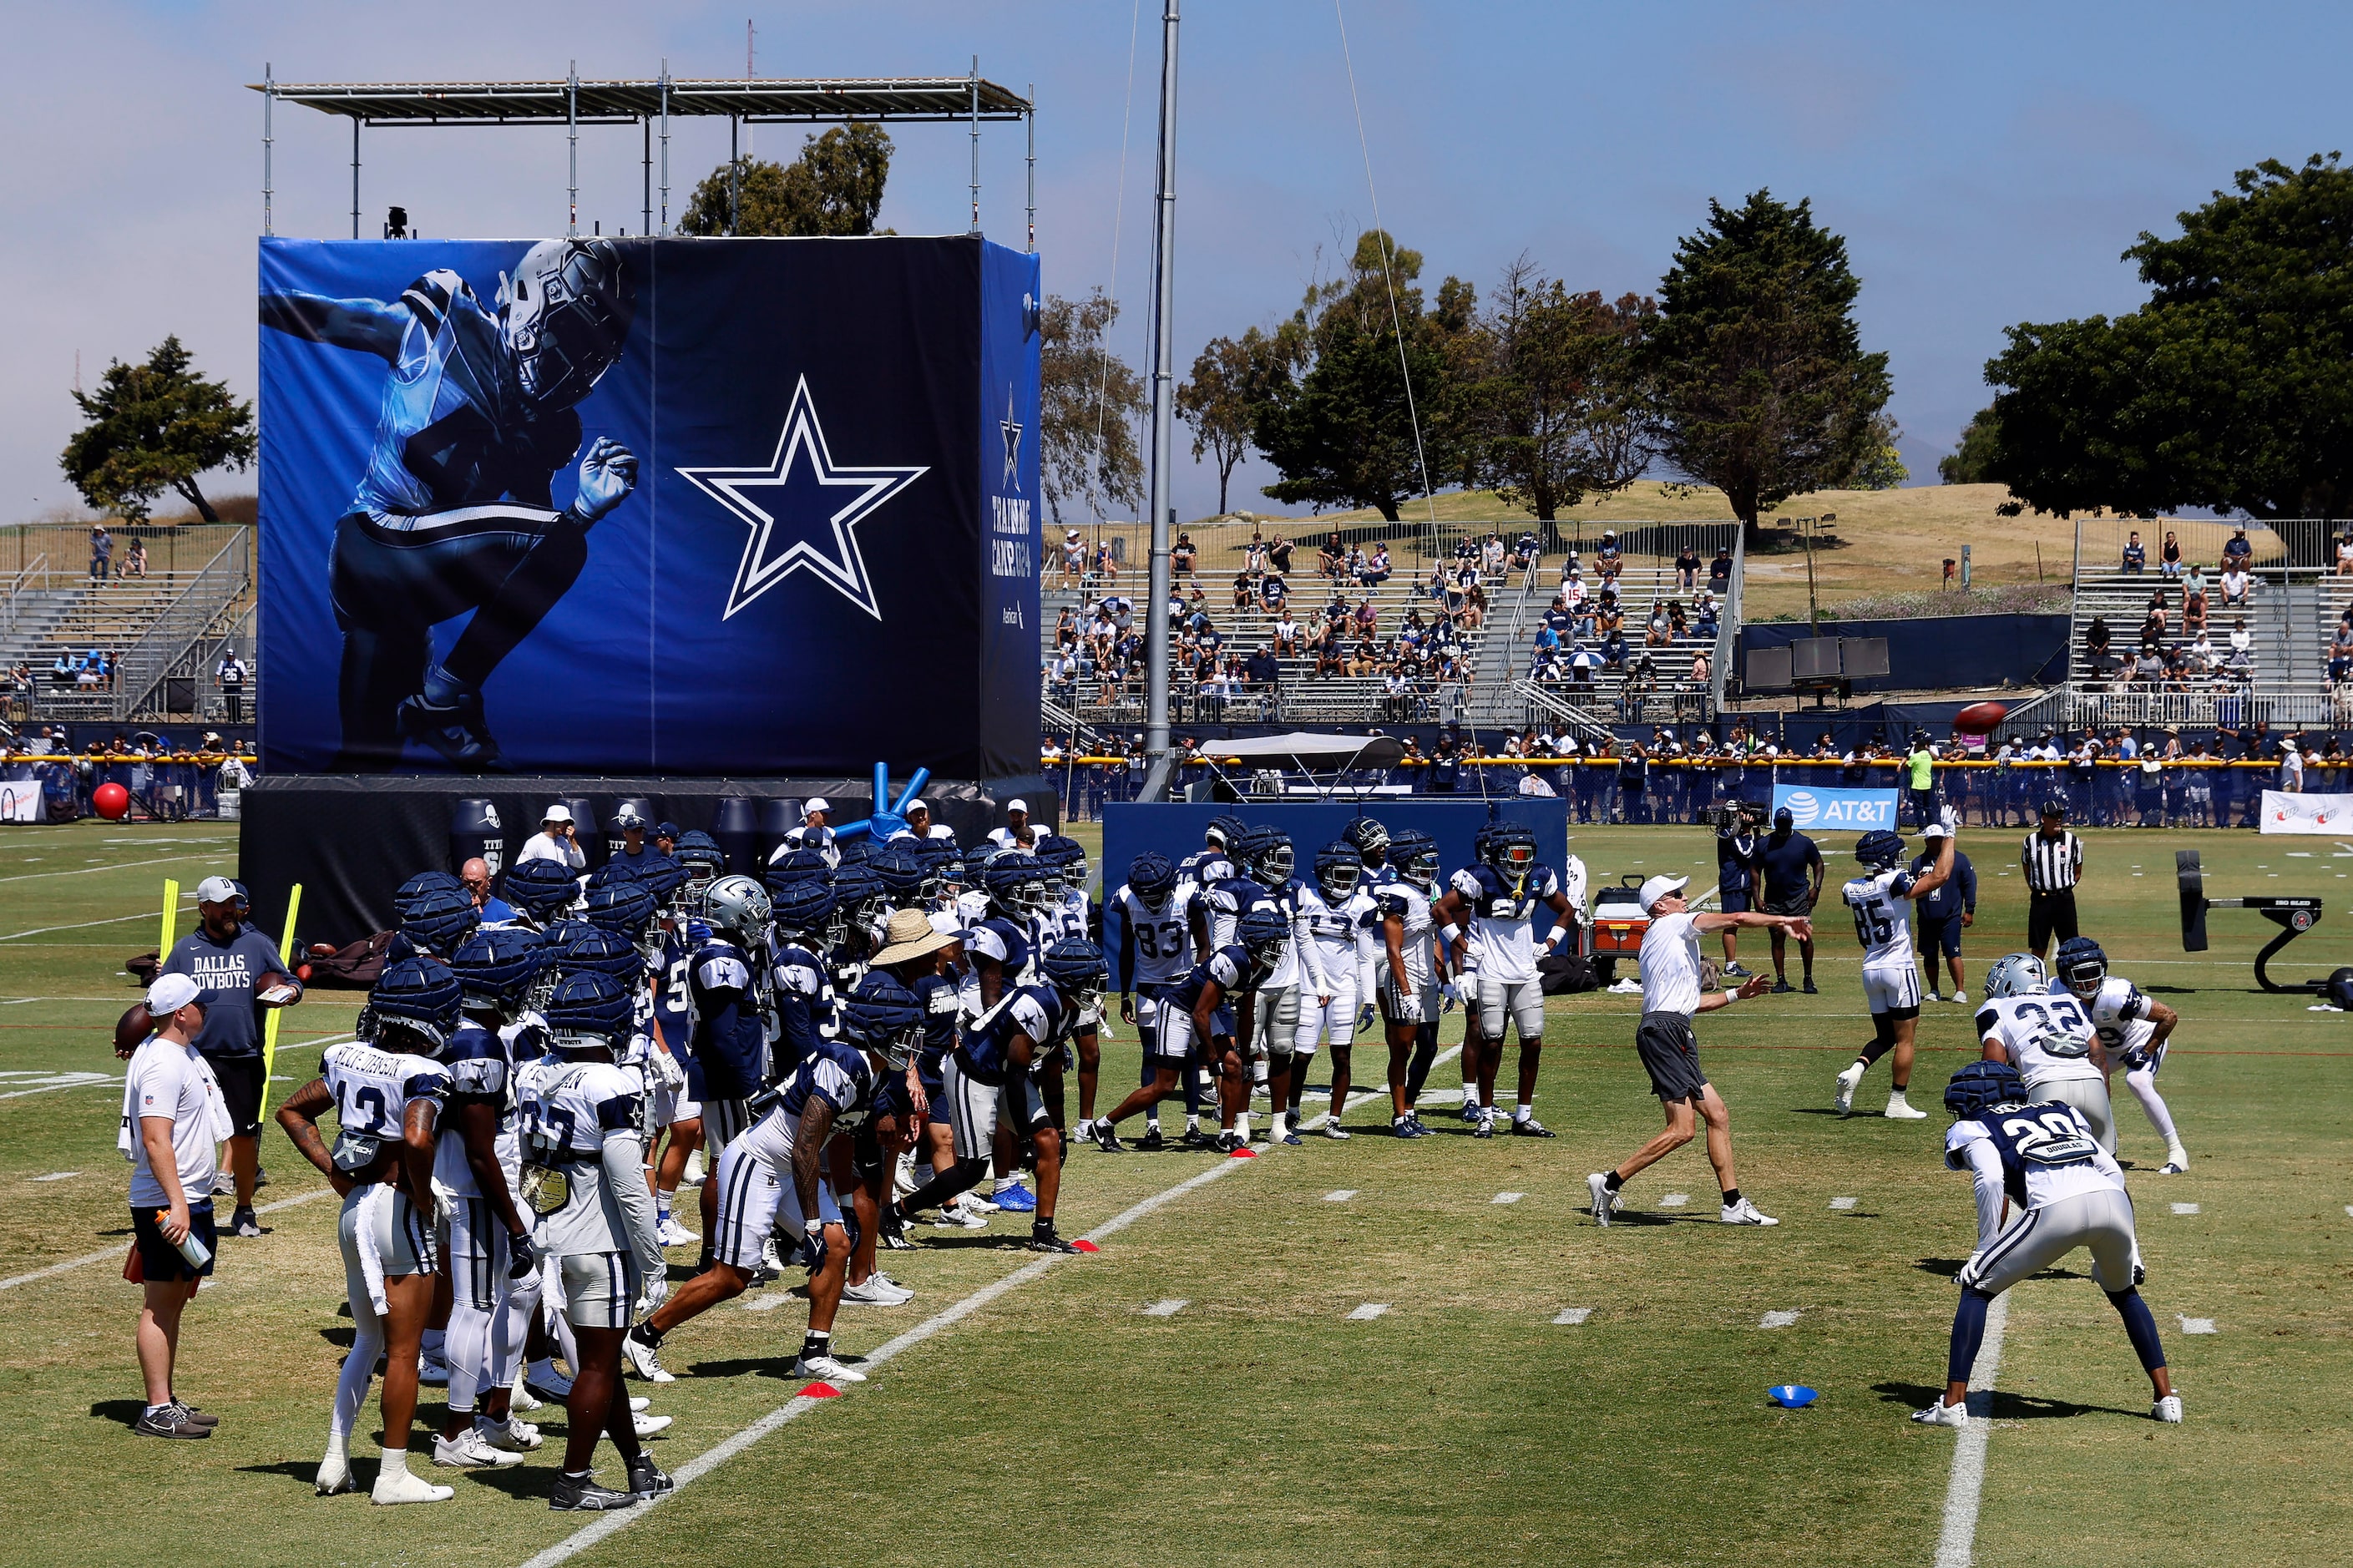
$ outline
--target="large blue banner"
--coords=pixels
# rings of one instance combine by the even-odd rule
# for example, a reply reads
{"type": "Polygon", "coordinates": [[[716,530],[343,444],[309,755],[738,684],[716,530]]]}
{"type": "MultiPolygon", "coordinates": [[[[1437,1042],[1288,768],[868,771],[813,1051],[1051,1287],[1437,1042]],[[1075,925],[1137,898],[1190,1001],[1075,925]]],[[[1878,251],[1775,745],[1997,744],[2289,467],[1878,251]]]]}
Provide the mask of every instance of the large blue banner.
{"type": "Polygon", "coordinates": [[[753,774],[861,773],[878,759],[965,779],[1024,774],[1037,766],[1038,258],[971,238],[849,240],[263,241],[260,254],[263,757],[270,770],[753,774]]]}
{"type": "Polygon", "coordinates": [[[1894,830],[1896,824],[1897,794],[1892,789],[1848,789],[1783,784],[1775,786],[1772,805],[1777,812],[1785,807],[1791,811],[1794,827],[1806,832],[1864,832],[1880,829],[1894,830]]]}

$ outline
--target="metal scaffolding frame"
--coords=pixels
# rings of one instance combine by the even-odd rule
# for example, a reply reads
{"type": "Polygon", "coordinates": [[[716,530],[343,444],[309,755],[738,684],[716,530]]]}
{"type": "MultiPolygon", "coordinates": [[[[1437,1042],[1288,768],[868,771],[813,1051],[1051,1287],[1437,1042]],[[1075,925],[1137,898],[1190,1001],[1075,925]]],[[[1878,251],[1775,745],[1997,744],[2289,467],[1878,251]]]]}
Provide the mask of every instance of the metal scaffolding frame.
{"type": "Polygon", "coordinates": [[[263,234],[273,233],[273,105],[283,100],[352,121],[353,237],[359,237],[362,127],[565,125],[568,132],[573,230],[576,232],[578,133],[582,126],[639,125],[646,147],[647,182],[651,184],[651,142],[659,121],[661,145],[661,208],[659,233],[669,234],[669,122],[671,116],[727,117],[733,137],[744,124],[847,122],[855,121],[969,123],[972,139],[972,232],[978,233],[979,127],[983,121],[1024,121],[1029,132],[1029,249],[1035,251],[1034,99],[980,77],[976,56],[966,76],[933,78],[709,79],[672,78],[665,65],[659,77],[643,79],[584,79],[573,69],[565,79],[514,81],[298,84],[277,81],[270,68],[251,89],[263,96],[263,234]]]}

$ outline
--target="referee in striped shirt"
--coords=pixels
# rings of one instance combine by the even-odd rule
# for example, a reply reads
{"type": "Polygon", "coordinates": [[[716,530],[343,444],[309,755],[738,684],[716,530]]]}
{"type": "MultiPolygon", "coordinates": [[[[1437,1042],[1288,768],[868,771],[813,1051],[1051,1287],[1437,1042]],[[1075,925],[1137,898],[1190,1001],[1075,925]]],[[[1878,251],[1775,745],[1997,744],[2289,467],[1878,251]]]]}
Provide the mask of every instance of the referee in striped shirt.
{"type": "Polygon", "coordinates": [[[2021,862],[2029,890],[2028,946],[2044,961],[2054,936],[2063,942],[2079,935],[2074,890],[2082,873],[2082,840],[2065,826],[2066,807],[2056,796],[2045,798],[2040,807],[2040,827],[2023,841],[2021,862]]]}

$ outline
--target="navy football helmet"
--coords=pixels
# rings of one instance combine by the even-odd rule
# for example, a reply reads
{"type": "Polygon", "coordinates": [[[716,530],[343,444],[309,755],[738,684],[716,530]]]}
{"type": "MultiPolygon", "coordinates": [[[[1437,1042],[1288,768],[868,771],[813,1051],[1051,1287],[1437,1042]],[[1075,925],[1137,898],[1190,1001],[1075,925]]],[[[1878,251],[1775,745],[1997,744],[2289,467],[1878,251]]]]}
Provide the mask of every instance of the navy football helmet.
{"type": "Polygon", "coordinates": [[[631,863],[616,858],[588,872],[584,880],[584,887],[591,891],[602,887],[620,882],[634,882],[638,880],[638,870],[631,863]]]}
{"type": "Polygon", "coordinates": [[[1133,858],[1129,868],[1128,888],[1147,908],[1158,910],[1175,890],[1177,880],[1176,869],[1164,856],[1147,850],[1133,858]]]}
{"type": "Polygon", "coordinates": [[[367,1009],[374,1025],[372,1037],[385,1049],[438,1058],[459,1026],[462,995],[459,982],[446,964],[427,954],[403,960],[384,969],[371,991],[367,1009]]]}
{"type": "Polygon", "coordinates": [[[1295,850],[1288,835],[1270,825],[1260,825],[1250,828],[1246,851],[1248,873],[1251,879],[1271,890],[1280,891],[1292,878],[1296,867],[1295,850]]]}
{"type": "Polygon", "coordinates": [[[674,841],[673,857],[685,869],[689,903],[698,902],[704,889],[726,870],[724,855],[709,834],[699,830],[689,830],[674,841]]]}
{"type": "Polygon", "coordinates": [[[2097,994],[2107,974],[2107,960],[2100,944],[2093,939],[2079,936],[2063,941],[2057,951],[2053,971],[2069,991],[2081,999],[2089,1000],[2097,994]]]}
{"type": "Polygon", "coordinates": [[[430,890],[412,900],[401,914],[400,931],[414,947],[429,953],[447,954],[454,952],[480,924],[480,913],[470,893],[461,888],[456,891],[430,890]]]}
{"type": "Polygon", "coordinates": [[[572,905],[581,893],[577,879],[564,862],[539,858],[511,868],[506,874],[503,885],[503,896],[531,919],[543,925],[572,905]]]}
{"type": "Polygon", "coordinates": [[[586,898],[586,918],[589,923],[624,937],[634,944],[640,942],[659,910],[654,894],[639,880],[610,882],[592,889],[586,898]]]}
{"type": "Polygon", "coordinates": [[[616,1045],[629,1034],[635,1016],[634,995],[628,986],[612,975],[590,970],[568,973],[559,982],[543,1012],[558,1048],[577,1048],[584,1045],[616,1045]]]}
{"type": "Polygon", "coordinates": [[[868,862],[868,868],[880,880],[893,909],[912,907],[923,899],[926,875],[923,864],[913,850],[903,843],[892,842],[884,845],[868,862]]]}
{"type": "Polygon", "coordinates": [[[1391,839],[1388,850],[1388,861],[1402,879],[1427,893],[1434,887],[1440,869],[1440,851],[1434,839],[1418,829],[1407,828],[1399,831],[1391,839]]]}
{"type": "Polygon", "coordinates": [[[1314,868],[1318,887],[1327,903],[1335,909],[1355,893],[1363,875],[1361,853],[1346,841],[1334,841],[1317,853],[1314,868]]]}
{"type": "Polygon", "coordinates": [[[1240,838],[1250,830],[1240,817],[1229,815],[1221,815],[1213,818],[1205,829],[1205,841],[1209,845],[1231,853],[1236,851],[1240,838]]]}
{"type": "Polygon", "coordinates": [[[1272,973],[1281,962],[1291,934],[1289,923],[1272,909],[1258,908],[1248,911],[1237,923],[1234,940],[1249,952],[1252,962],[1250,983],[1255,984],[1272,973]]]}
{"type": "Polygon", "coordinates": [[[1047,909],[1048,887],[1045,874],[1033,857],[1016,853],[998,855],[983,873],[983,884],[992,907],[999,913],[1018,922],[1047,909]]]}
{"type": "Polygon", "coordinates": [[[391,900],[396,916],[404,919],[409,908],[429,895],[440,893],[466,893],[467,889],[461,880],[448,872],[428,871],[417,874],[402,883],[391,900]]]}
{"type": "Polygon", "coordinates": [[[775,889],[771,904],[773,923],[780,937],[811,942],[821,939],[828,928],[837,902],[833,889],[828,881],[809,879],[784,883],[775,889]]]}
{"type": "Polygon", "coordinates": [[[1525,876],[1536,859],[1536,842],[1534,831],[1524,824],[1499,821],[1489,824],[1479,836],[1477,853],[1482,862],[1496,871],[1511,877],[1525,876]]]}
{"type": "Polygon", "coordinates": [[[834,873],[834,866],[822,851],[811,848],[793,849],[771,862],[762,880],[773,889],[786,881],[813,879],[829,880],[834,873]]]}
{"type": "Polygon", "coordinates": [[[687,882],[688,874],[685,866],[670,856],[652,855],[645,858],[638,866],[638,880],[655,899],[658,910],[666,911],[677,906],[687,882]]]}
{"type": "Polygon", "coordinates": [[[1953,1075],[1945,1091],[1944,1103],[1957,1118],[1973,1118],[2000,1105],[2025,1103],[2027,1090],[2019,1071],[2009,1063],[1982,1060],[1966,1064],[1953,1075]]]}
{"type": "Polygon", "coordinates": [[[527,1005],[533,991],[553,957],[542,934],[519,926],[480,928],[458,948],[448,963],[461,988],[465,1003],[511,1016],[527,1005]]]}
{"type": "Polygon", "coordinates": [[[608,976],[617,984],[633,989],[642,977],[645,966],[642,954],[632,942],[617,933],[589,925],[568,939],[556,955],[554,967],[565,980],[587,973],[608,976]]]}
{"type": "Polygon", "coordinates": [[[1344,831],[1344,837],[1357,852],[1363,864],[1368,867],[1379,864],[1387,854],[1392,842],[1390,834],[1378,820],[1368,817],[1358,817],[1351,822],[1344,831]]]}
{"type": "Polygon", "coordinates": [[[880,970],[868,973],[841,1008],[840,1037],[859,1047],[882,1055],[893,1071],[903,1072],[923,1043],[925,1012],[913,994],[894,978],[880,970]]]}
{"type": "Polygon", "coordinates": [[[1053,943],[1038,961],[1039,975],[1064,995],[1071,1005],[1082,1011],[1100,1008],[1107,981],[1107,963],[1098,944],[1082,938],[1066,938],[1053,943]]]}
{"type": "Polygon", "coordinates": [[[1865,866],[1878,871],[1891,868],[1900,862],[1905,852],[1905,842],[1898,834],[1883,829],[1878,829],[1863,834],[1857,842],[1854,854],[1865,866]]]}

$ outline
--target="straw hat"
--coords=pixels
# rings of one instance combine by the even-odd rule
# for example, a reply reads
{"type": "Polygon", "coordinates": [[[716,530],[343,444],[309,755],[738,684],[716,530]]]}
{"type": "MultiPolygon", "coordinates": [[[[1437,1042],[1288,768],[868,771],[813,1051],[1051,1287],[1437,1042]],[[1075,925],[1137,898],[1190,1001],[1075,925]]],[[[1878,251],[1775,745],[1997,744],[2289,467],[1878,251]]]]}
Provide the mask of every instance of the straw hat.
{"type": "Polygon", "coordinates": [[[954,938],[934,929],[926,915],[916,910],[901,910],[892,915],[887,927],[887,944],[871,960],[873,966],[883,967],[933,954],[952,944],[954,938]]]}

